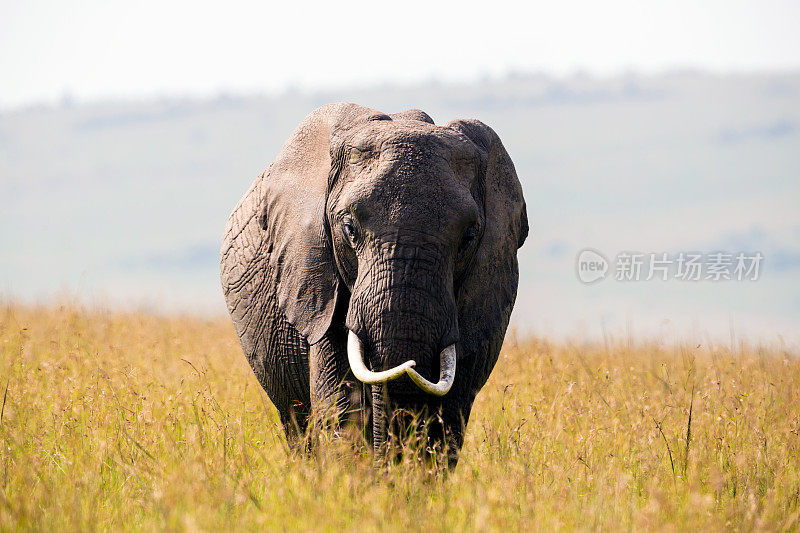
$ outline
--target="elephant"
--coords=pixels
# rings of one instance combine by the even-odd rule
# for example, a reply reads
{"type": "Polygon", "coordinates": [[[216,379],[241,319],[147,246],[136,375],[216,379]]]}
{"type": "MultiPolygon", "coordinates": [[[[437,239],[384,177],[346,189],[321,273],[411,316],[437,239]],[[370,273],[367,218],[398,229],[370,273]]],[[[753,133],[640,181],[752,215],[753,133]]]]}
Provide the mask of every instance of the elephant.
{"type": "Polygon", "coordinates": [[[312,111],[289,137],[274,162],[255,180],[228,219],[221,249],[221,282],[236,334],[253,372],[275,406],[289,443],[302,442],[314,413],[327,412],[340,424],[356,425],[376,452],[386,448],[394,414],[428,414],[430,444],[444,451],[451,466],[457,462],[473,403],[497,362],[517,292],[519,272],[517,254],[528,234],[526,206],[514,165],[495,131],[478,120],[454,120],[440,127],[423,111],[413,109],[389,115],[352,103],[332,103],[312,111]]]}

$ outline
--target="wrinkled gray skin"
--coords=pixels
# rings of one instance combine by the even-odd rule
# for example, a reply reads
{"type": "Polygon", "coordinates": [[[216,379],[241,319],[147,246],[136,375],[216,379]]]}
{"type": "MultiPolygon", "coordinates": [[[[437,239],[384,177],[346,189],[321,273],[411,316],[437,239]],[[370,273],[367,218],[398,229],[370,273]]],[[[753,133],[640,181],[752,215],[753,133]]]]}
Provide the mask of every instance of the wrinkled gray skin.
{"type": "Polygon", "coordinates": [[[244,353],[264,389],[277,408],[290,443],[298,443],[314,410],[334,410],[341,418],[360,420],[377,450],[386,440],[387,422],[398,409],[435,416],[439,422],[430,427],[431,440],[443,445],[454,465],[474,400],[496,363],[516,295],[518,280],[517,250],[527,237],[528,225],[522,191],[512,162],[494,130],[476,120],[459,120],[437,127],[426,113],[415,109],[390,116],[355,104],[336,103],[314,110],[295,130],[272,165],[258,177],[229,218],[221,250],[221,279],[227,304],[244,353]],[[453,388],[441,398],[424,393],[406,376],[384,385],[362,385],[351,374],[345,349],[348,329],[356,333],[364,345],[368,363],[375,372],[415,359],[418,373],[435,383],[439,377],[439,351],[456,342],[457,368],[453,388]]]}

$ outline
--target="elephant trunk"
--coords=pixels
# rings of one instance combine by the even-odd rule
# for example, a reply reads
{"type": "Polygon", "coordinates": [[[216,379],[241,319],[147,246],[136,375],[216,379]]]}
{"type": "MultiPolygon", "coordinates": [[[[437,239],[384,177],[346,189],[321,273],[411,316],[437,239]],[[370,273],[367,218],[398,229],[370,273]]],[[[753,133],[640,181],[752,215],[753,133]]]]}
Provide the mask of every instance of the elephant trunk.
{"type": "Polygon", "coordinates": [[[372,438],[373,450],[380,456],[385,450],[384,446],[388,439],[388,420],[386,414],[386,408],[388,401],[388,386],[384,383],[371,385],[372,395],[372,438]]]}
{"type": "Polygon", "coordinates": [[[373,422],[373,444],[378,451],[386,441],[388,428],[391,424],[387,416],[391,405],[412,409],[442,402],[440,398],[450,391],[456,376],[456,344],[459,339],[457,312],[453,288],[453,269],[445,246],[432,241],[420,246],[418,236],[397,234],[392,241],[379,242],[359,260],[357,276],[352,286],[345,324],[348,330],[348,360],[354,377],[371,387],[373,422]]]}
{"type": "Polygon", "coordinates": [[[385,242],[382,249],[374,251],[375,261],[360,263],[358,276],[353,286],[346,321],[348,331],[348,362],[355,378],[371,386],[372,405],[373,446],[379,452],[385,443],[390,422],[387,417],[390,405],[415,409],[424,405],[438,404],[454,385],[457,368],[456,346],[459,336],[451,267],[439,249],[385,242]]]}

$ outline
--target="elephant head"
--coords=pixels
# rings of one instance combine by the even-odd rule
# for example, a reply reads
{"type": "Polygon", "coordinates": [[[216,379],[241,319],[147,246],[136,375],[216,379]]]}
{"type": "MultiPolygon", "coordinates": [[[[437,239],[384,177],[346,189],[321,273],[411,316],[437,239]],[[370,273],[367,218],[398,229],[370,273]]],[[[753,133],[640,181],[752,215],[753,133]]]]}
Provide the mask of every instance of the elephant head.
{"type": "Polygon", "coordinates": [[[518,277],[517,250],[527,237],[528,227],[521,187],[508,154],[494,130],[476,120],[457,120],[440,127],[418,109],[390,116],[358,105],[341,103],[323,106],[310,114],[289,138],[274,163],[258,178],[231,216],[223,245],[222,282],[239,339],[265,389],[281,411],[282,406],[336,397],[345,409],[349,398],[335,390],[348,380],[371,388],[373,438],[377,446],[385,439],[385,416],[396,407],[437,413],[443,422],[442,437],[449,431],[457,449],[475,396],[487,379],[497,359],[516,294],[518,277]],[[310,374],[295,370],[282,373],[276,366],[289,364],[292,368],[311,367],[310,374]]]}

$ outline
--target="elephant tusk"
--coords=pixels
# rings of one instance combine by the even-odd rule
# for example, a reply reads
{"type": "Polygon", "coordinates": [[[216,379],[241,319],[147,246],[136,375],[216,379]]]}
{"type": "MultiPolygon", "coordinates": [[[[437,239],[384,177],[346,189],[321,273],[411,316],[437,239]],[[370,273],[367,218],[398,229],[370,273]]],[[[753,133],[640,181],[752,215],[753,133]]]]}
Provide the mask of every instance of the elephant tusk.
{"type": "Polygon", "coordinates": [[[440,355],[440,378],[438,382],[434,384],[427,380],[412,368],[409,368],[407,372],[409,376],[419,388],[428,393],[437,396],[444,396],[451,388],[454,382],[456,367],[456,349],[454,343],[443,350],[440,355]]]}
{"type": "Polygon", "coordinates": [[[407,361],[401,365],[385,371],[377,372],[370,371],[364,364],[364,350],[359,338],[356,334],[350,331],[348,337],[348,359],[352,372],[357,379],[366,384],[372,384],[383,383],[394,380],[400,377],[413,367],[416,363],[412,360],[407,361]]]}
{"type": "Polygon", "coordinates": [[[426,393],[438,396],[444,396],[451,388],[454,381],[456,369],[456,353],[455,344],[449,346],[440,353],[440,380],[436,383],[430,382],[413,369],[416,361],[410,360],[389,370],[378,372],[370,371],[364,363],[364,350],[359,338],[356,334],[350,331],[348,337],[348,360],[352,371],[355,377],[364,383],[369,384],[383,383],[397,379],[406,373],[416,385],[426,393]]]}

